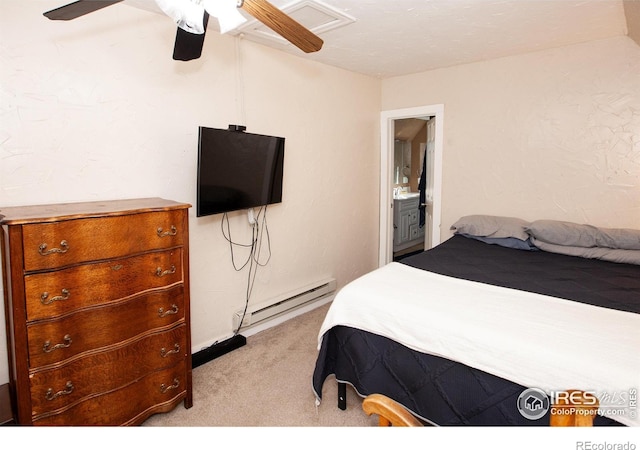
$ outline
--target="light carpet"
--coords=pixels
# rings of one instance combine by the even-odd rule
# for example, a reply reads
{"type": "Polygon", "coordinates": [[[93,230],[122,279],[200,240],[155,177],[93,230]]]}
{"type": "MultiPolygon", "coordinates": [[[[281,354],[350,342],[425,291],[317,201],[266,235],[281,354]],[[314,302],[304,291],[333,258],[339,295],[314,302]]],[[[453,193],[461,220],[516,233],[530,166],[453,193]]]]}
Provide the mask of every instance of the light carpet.
{"type": "Polygon", "coordinates": [[[337,407],[337,384],[334,377],[327,378],[323,390],[323,401],[316,407],[312,386],[312,376],[317,355],[317,335],[329,305],[324,305],[277,326],[248,337],[246,345],[194,369],[193,374],[193,408],[185,409],[181,403],[169,413],[157,414],[148,419],[142,426],[171,427],[179,426],[186,427],[349,427],[377,426],[377,417],[369,417],[361,409],[362,400],[351,387],[347,389],[347,410],[343,411],[337,407]]]}

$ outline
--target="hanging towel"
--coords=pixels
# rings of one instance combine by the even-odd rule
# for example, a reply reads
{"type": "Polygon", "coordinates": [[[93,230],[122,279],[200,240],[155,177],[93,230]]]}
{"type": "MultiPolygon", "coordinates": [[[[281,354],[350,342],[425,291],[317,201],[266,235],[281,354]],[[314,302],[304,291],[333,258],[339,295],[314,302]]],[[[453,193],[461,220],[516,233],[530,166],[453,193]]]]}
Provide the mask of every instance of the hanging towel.
{"type": "Polygon", "coordinates": [[[420,203],[419,204],[419,224],[420,228],[424,227],[426,220],[426,191],[427,181],[426,177],[427,175],[426,166],[427,152],[425,151],[422,164],[422,171],[419,182],[418,186],[420,203]]]}

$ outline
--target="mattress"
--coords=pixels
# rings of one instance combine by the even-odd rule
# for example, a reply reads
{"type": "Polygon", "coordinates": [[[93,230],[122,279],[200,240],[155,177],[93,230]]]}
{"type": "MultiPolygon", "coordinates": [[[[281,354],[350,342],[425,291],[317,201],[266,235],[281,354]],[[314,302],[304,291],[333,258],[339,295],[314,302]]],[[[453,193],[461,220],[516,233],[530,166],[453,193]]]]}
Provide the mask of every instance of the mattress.
{"type": "MultiPolygon", "coordinates": [[[[403,404],[423,419],[440,425],[453,424],[498,425],[508,424],[533,425],[537,423],[522,417],[515,408],[517,397],[530,383],[541,384],[537,378],[512,376],[519,370],[505,373],[476,364],[476,360],[462,361],[456,357],[449,359],[447,353],[426,349],[393,334],[394,327],[404,332],[407,324],[384,325],[382,329],[371,328],[365,319],[364,325],[340,319],[336,323],[326,322],[320,336],[321,347],[313,382],[316,394],[320,398],[322,384],[327,376],[334,374],[338,380],[352,384],[361,395],[377,392],[385,393],[403,404]]],[[[639,267],[540,252],[527,252],[490,245],[460,236],[455,236],[440,246],[404,261],[406,269],[418,268],[466,283],[481,283],[501,289],[522,291],[517,295],[540,296],[565,308],[590,311],[605,309],[606,314],[628,318],[630,313],[637,319],[640,286],[639,267]]],[[[389,298],[386,303],[398,301],[397,311],[408,308],[394,298],[389,298]]],[[[372,308],[364,306],[357,315],[367,316],[372,308]]],[[[638,358],[633,354],[618,354],[617,358],[638,358]]],[[[636,362],[631,362],[631,380],[638,381],[633,373],[636,362]]],[[[637,337],[634,333],[625,345],[629,348],[637,337]]],[[[493,349],[479,349],[478,354],[490,353],[493,349]]],[[[459,333],[458,339],[465,339],[465,333],[459,333]]],[[[618,364],[614,357],[607,364],[618,364]]],[[[412,283],[409,277],[400,284],[412,283]]],[[[401,292],[395,286],[390,292],[401,292]]],[[[467,348],[462,353],[475,353],[467,348]]],[[[508,314],[518,313],[518,307],[508,314]]],[[[472,332],[468,338],[473,345],[472,332]]],[[[527,364],[521,360],[514,365],[527,364]]],[[[546,339],[544,334],[535,340],[546,339]]],[[[367,293],[372,299],[376,293],[367,293]]],[[[500,359],[500,353],[491,364],[500,359]]],[[[592,383],[588,376],[585,382],[592,383]]],[[[381,322],[394,322],[386,319],[381,322]]]]}

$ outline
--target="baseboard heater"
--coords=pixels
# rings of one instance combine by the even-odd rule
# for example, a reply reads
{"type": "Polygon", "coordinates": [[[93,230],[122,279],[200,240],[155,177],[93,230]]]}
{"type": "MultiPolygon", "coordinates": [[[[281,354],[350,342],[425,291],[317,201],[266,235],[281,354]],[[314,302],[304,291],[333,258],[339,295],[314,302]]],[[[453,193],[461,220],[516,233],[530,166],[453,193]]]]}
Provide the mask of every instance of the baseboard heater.
{"type": "Polygon", "coordinates": [[[244,328],[277,316],[313,301],[318,300],[336,291],[336,279],[330,278],[303,287],[297,290],[269,300],[256,305],[249,305],[245,315],[243,310],[236,311],[233,316],[233,323],[234,329],[238,329],[242,319],[242,324],[240,328],[244,328]]]}

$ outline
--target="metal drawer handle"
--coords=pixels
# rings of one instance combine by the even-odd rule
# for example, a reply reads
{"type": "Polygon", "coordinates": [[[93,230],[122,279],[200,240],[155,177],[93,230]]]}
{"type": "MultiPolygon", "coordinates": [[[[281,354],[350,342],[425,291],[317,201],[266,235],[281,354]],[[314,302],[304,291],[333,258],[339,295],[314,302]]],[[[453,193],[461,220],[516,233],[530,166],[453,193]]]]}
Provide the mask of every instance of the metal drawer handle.
{"type": "Polygon", "coordinates": [[[49,305],[56,301],[64,301],[69,299],[70,297],[70,292],[68,289],[64,288],[60,291],[62,295],[51,297],[49,300],[49,293],[44,291],[41,295],[41,303],[44,305],[49,305]]]}
{"type": "Polygon", "coordinates": [[[49,250],[45,250],[47,249],[47,244],[45,243],[40,244],[39,249],[39,251],[38,249],[40,255],[45,256],[55,253],[65,253],[69,250],[69,246],[66,240],[62,240],[60,243],[60,248],[53,248],[49,250]]]}
{"type": "Polygon", "coordinates": [[[177,343],[176,342],[173,349],[167,351],[166,348],[162,348],[160,351],[160,356],[164,358],[172,354],[176,354],[180,352],[180,345],[177,343]]]}
{"type": "Polygon", "coordinates": [[[55,350],[63,348],[67,348],[71,345],[72,341],[72,340],[69,334],[65,335],[63,339],[64,343],[60,343],[53,346],[51,346],[51,341],[47,340],[44,344],[43,346],[43,350],[45,353],[49,353],[55,350]]]}
{"type": "Polygon", "coordinates": [[[166,311],[162,307],[158,309],[158,316],[160,317],[164,317],[168,315],[173,315],[178,313],[179,309],[177,305],[176,304],[172,304],[171,309],[166,311]]]}
{"type": "Polygon", "coordinates": [[[177,389],[180,385],[179,381],[176,377],[175,379],[174,377],[173,384],[168,386],[163,383],[160,387],[160,391],[161,393],[165,393],[170,390],[175,389],[177,389]]]}
{"type": "Polygon", "coordinates": [[[54,393],[52,388],[48,389],[45,396],[46,400],[51,401],[63,395],[68,395],[72,393],[74,389],[74,386],[70,380],[66,384],[65,389],[54,393]]]}
{"type": "Polygon", "coordinates": [[[161,277],[168,275],[173,274],[176,272],[176,268],[175,265],[172,265],[170,269],[166,270],[163,271],[161,267],[158,267],[156,270],[156,276],[161,277]]]}
{"type": "Polygon", "coordinates": [[[173,224],[170,228],[170,231],[164,231],[162,227],[158,227],[157,230],[157,235],[160,237],[175,236],[177,233],[177,229],[173,224]]]}

